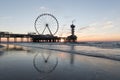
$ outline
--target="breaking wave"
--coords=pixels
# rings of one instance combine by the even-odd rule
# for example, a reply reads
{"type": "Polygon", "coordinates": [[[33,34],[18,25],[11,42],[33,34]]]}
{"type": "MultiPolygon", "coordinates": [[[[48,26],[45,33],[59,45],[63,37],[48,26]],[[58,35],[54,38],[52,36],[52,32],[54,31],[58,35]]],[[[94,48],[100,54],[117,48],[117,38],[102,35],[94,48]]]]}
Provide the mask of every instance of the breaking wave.
{"type": "Polygon", "coordinates": [[[120,48],[119,50],[120,46],[120,43],[111,43],[111,44],[107,42],[108,43],[98,43],[94,42],[96,43],[88,42],[90,43],[77,43],[73,44],[69,43],[16,43],[16,45],[24,46],[26,47],[37,48],[51,50],[63,52],[75,54],[78,54],[87,56],[96,57],[108,59],[120,61],[120,48]],[[111,46],[108,46],[109,45],[111,46]]]}

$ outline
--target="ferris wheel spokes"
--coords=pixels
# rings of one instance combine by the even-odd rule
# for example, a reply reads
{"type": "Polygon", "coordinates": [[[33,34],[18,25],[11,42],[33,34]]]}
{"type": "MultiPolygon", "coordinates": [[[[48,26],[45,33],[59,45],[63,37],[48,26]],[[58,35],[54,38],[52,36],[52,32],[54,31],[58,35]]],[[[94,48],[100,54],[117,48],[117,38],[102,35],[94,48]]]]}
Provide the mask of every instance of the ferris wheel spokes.
{"type": "Polygon", "coordinates": [[[46,28],[46,25],[42,33],[43,34],[46,28]]]}
{"type": "Polygon", "coordinates": [[[44,29],[42,33],[43,35],[46,29],[47,28],[51,36],[52,35],[53,35],[50,29],[48,24],[46,24],[44,29]]]}
{"type": "Polygon", "coordinates": [[[52,14],[45,13],[40,15],[36,18],[34,25],[35,29],[38,34],[40,34],[45,35],[43,34],[55,35],[57,33],[59,26],[59,24],[57,20],[52,14]]]}

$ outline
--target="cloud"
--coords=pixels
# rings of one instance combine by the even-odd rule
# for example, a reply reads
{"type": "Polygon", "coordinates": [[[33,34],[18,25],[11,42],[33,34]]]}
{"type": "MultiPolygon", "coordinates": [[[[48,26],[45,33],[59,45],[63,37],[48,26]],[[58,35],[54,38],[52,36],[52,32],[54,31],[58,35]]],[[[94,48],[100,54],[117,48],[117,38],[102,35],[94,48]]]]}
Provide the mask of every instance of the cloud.
{"type": "Polygon", "coordinates": [[[89,30],[94,30],[105,29],[109,29],[114,27],[115,26],[112,21],[106,21],[102,22],[98,22],[90,24],[87,26],[82,27],[78,29],[78,31],[89,30]]]}
{"type": "Polygon", "coordinates": [[[113,22],[111,21],[107,21],[103,24],[103,28],[110,28],[114,27],[113,22]]]}
{"type": "Polygon", "coordinates": [[[43,6],[42,6],[38,9],[43,10],[48,10],[48,8],[43,6]]]}
{"type": "Polygon", "coordinates": [[[79,34],[78,35],[87,31],[89,31],[87,30],[91,27],[89,26],[84,26],[78,29],[77,28],[75,32],[77,33],[75,34],[79,34]]]}
{"type": "Polygon", "coordinates": [[[89,28],[91,26],[86,26],[79,29],[80,30],[84,30],[89,28]]]}
{"type": "Polygon", "coordinates": [[[97,25],[97,23],[93,23],[91,24],[87,25],[89,26],[85,26],[79,29],[80,30],[95,30],[95,28],[97,25]]]}
{"type": "Polygon", "coordinates": [[[55,10],[44,6],[40,6],[37,10],[42,12],[46,12],[50,13],[53,12],[51,13],[56,12],[55,10]]]}
{"type": "Polygon", "coordinates": [[[50,8],[43,6],[39,6],[41,7],[37,7],[36,10],[38,12],[43,12],[41,13],[46,12],[50,12],[52,10],[50,8]]]}

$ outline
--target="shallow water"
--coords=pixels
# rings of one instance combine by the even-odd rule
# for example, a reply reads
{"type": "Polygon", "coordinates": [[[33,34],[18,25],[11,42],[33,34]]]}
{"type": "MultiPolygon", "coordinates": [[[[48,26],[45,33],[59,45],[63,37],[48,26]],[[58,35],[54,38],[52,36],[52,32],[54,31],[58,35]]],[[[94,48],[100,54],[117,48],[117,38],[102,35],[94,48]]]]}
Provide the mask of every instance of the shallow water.
{"type": "MultiPolygon", "coordinates": [[[[0,49],[0,80],[120,80],[120,61],[110,60],[112,59],[101,58],[89,56],[79,55],[81,54],[75,54],[74,51],[78,51],[87,49],[88,47],[83,46],[77,47],[79,46],[74,46],[60,45],[57,47],[54,45],[50,46],[46,45],[43,44],[43,45],[36,44],[36,45],[44,47],[44,49],[37,47],[26,47],[11,45],[6,45],[6,47],[0,49]],[[45,48],[48,47],[53,49],[54,48],[61,49],[59,50],[51,50],[45,48]],[[66,53],[65,51],[66,49],[66,53]]],[[[96,49],[95,49],[93,47],[93,50],[98,50],[96,49]]],[[[103,52],[105,55],[106,50],[105,52],[103,52]]],[[[88,50],[92,50],[92,49],[88,48],[90,49],[88,50]]],[[[102,51],[98,51],[99,53],[102,51]]],[[[109,54],[109,51],[108,52],[109,54]]]]}

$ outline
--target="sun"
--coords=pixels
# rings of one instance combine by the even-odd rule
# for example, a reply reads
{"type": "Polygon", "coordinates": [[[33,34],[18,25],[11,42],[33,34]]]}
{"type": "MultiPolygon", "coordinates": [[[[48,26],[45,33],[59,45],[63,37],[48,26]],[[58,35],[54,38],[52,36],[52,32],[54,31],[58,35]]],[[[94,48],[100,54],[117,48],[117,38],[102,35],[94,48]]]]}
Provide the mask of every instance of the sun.
{"type": "Polygon", "coordinates": [[[61,39],[60,42],[64,42],[64,39],[61,39]]]}

